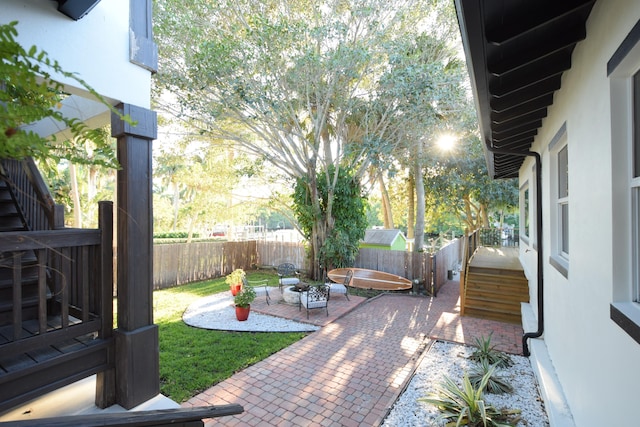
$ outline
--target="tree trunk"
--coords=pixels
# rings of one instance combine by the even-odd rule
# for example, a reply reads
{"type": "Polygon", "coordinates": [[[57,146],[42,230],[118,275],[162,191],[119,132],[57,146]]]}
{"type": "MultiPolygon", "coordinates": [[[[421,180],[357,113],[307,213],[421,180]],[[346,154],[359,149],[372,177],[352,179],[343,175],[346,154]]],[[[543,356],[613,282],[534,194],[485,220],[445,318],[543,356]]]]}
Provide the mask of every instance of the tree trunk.
{"type": "Polygon", "coordinates": [[[74,227],[78,228],[82,228],[82,211],[80,203],[78,184],[75,165],[73,163],[69,163],[69,170],[71,185],[71,190],[73,203],[74,207],[73,211],[74,215],[74,227]]]}
{"type": "Polygon", "coordinates": [[[171,182],[172,194],[173,221],[172,231],[176,232],[177,226],[179,206],[179,185],[175,182],[171,182]]]}
{"type": "Polygon", "coordinates": [[[88,185],[87,193],[89,202],[93,202],[96,196],[97,192],[97,174],[98,172],[95,166],[88,165],[88,177],[87,181],[88,185]]]}
{"type": "Polygon", "coordinates": [[[465,214],[465,218],[464,220],[470,230],[476,230],[483,224],[484,216],[486,217],[488,224],[488,216],[482,214],[483,209],[481,205],[479,206],[474,205],[470,198],[471,197],[467,194],[463,196],[465,214]]]}
{"type": "Polygon", "coordinates": [[[483,227],[488,228],[490,227],[489,221],[488,210],[486,204],[480,203],[480,215],[483,227]]]}
{"type": "Polygon", "coordinates": [[[384,229],[394,229],[394,224],[392,212],[391,205],[388,192],[382,176],[383,175],[379,175],[378,178],[379,186],[381,194],[382,202],[384,229]]]}
{"type": "Polygon", "coordinates": [[[407,182],[407,204],[408,208],[407,225],[407,238],[411,240],[415,238],[415,187],[414,182],[413,173],[410,173],[409,178],[407,182]]]}
{"type": "Polygon", "coordinates": [[[312,172],[309,173],[309,193],[311,196],[311,202],[313,206],[313,209],[316,214],[315,223],[312,228],[310,262],[311,269],[309,272],[310,277],[316,279],[317,273],[320,269],[319,254],[327,235],[326,225],[321,215],[319,215],[320,210],[317,182],[317,178],[313,168],[309,168],[312,172]]]}
{"type": "Polygon", "coordinates": [[[422,142],[418,141],[416,148],[416,154],[414,176],[414,182],[416,197],[416,208],[415,233],[415,240],[414,251],[419,252],[423,251],[424,247],[425,210],[425,189],[423,177],[422,162],[422,142]]]}
{"type": "Polygon", "coordinates": [[[193,238],[193,228],[196,221],[193,217],[194,216],[189,216],[188,219],[188,230],[187,243],[191,243],[193,238]]]}
{"type": "Polygon", "coordinates": [[[416,167],[415,181],[416,203],[415,239],[415,244],[414,251],[419,252],[423,250],[424,246],[425,211],[425,191],[421,165],[418,160],[416,167]]]}

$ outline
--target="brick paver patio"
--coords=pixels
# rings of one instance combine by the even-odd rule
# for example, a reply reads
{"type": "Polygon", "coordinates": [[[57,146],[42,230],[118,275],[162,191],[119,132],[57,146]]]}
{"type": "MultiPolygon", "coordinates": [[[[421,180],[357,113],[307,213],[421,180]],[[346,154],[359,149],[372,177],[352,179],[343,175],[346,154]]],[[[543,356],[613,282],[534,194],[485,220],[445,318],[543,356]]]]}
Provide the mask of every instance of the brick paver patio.
{"type": "MultiPolygon", "coordinates": [[[[245,407],[242,414],[208,421],[206,425],[233,426],[375,426],[380,424],[412,375],[425,350],[434,339],[473,344],[475,338],[492,333],[492,342],[498,349],[513,353],[521,353],[522,328],[518,325],[459,316],[458,298],[459,282],[449,281],[439,292],[436,298],[420,296],[385,294],[369,300],[354,296],[348,302],[343,295],[330,299],[329,316],[319,310],[311,312],[309,322],[323,326],[319,331],[310,334],[298,342],[242,371],[184,403],[184,407],[236,403],[245,407]]],[[[307,322],[304,308],[301,313],[297,307],[278,303],[279,293],[275,290],[270,307],[261,297],[252,304],[252,310],[307,322]]]]}

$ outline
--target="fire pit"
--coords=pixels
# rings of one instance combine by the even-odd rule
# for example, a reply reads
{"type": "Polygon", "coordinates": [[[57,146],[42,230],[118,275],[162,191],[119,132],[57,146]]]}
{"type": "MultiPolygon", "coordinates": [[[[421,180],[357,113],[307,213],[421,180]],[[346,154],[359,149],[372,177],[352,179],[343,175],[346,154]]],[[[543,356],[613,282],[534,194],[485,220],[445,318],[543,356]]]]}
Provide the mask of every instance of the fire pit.
{"type": "Polygon", "coordinates": [[[309,284],[303,282],[299,282],[299,283],[294,285],[295,290],[296,292],[300,292],[305,291],[309,289],[309,284]]]}
{"type": "Polygon", "coordinates": [[[285,303],[295,305],[299,305],[300,299],[300,292],[307,290],[310,286],[306,283],[301,282],[293,286],[283,288],[283,294],[282,296],[285,303]]]}

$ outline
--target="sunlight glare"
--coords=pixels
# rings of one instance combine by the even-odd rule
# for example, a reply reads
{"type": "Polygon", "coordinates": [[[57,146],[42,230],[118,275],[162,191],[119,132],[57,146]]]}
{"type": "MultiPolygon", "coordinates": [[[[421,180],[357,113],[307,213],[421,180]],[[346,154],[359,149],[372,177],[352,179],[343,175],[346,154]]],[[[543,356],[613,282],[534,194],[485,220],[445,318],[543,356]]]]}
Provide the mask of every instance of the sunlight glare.
{"type": "Polygon", "coordinates": [[[451,151],[454,147],[458,138],[454,135],[449,133],[448,133],[441,135],[437,140],[437,144],[440,149],[444,151],[451,151]]]}

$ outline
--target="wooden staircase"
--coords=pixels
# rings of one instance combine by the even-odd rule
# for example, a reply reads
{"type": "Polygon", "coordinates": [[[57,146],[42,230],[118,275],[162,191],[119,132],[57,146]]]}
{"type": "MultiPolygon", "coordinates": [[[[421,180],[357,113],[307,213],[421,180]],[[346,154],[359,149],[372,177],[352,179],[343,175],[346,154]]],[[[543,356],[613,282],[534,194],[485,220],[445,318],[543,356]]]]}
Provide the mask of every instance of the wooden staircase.
{"type": "Polygon", "coordinates": [[[111,406],[115,401],[115,384],[113,380],[115,345],[113,334],[113,258],[112,243],[113,207],[110,202],[100,202],[99,229],[76,229],[64,227],[64,214],[61,206],[55,204],[33,160],[29,159],[20,160],[0,159],[0,413],[32,399],[97,373],[95,404],[100,407],[111,406]]]}
{"type": "MultiPolygon", "coordinates": [[[[38,281],[38,261],[34,251],[29,250],[19,253],[19,258],[13,253],[0,253],[0,327],[12,323],[13,304],[17,301],[21,301],[22,309],[21,320],[35,319],[37,315],[39,302],[38,281]],[[16,274],[18,268],[22,285],[17,289],[13,290],[13,280],[16,274]],[[16,291],[20,294],[15,295],[16,291]]],[[[0,232],[29,231],[26,221],[14,196],[12,189],[5,180],[0,178],[0,232]]],[[[47,289],[47,299],[51,297],[50,289],[47,289]]]]}
{"type": "Polygon", "coordinates": [[[469,261],[465,277],[466,283],[463,301],[462,314],[475,317],[517,324],[521,323],[521,302],[529,302],[529,296],[528,281],[517,257],[517,251],[510,251],[503,248],[495,248],[479,247],[469,261]]]}

